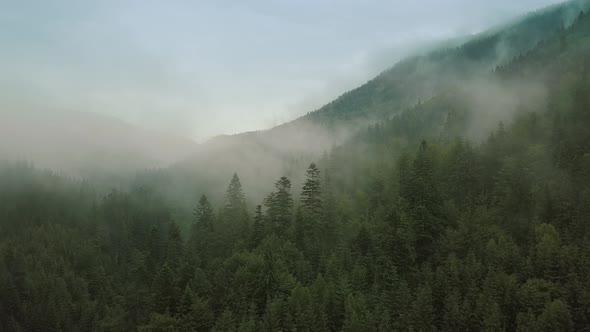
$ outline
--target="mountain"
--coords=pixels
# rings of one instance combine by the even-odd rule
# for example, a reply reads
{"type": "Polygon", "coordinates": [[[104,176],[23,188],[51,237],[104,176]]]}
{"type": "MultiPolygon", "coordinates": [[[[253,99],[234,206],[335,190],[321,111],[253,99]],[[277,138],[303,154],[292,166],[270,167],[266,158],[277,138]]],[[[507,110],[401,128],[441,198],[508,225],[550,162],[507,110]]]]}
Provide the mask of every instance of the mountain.
{"type": "MultiPolygon", "coordinates": [[[[465,81],[463,85],[451,86],[442,93],[406,109],[389,119],[380,121],[360,131],[350,139],[333,150],[329,160],[325,164],[340,187],[336,191],[345,193],[357,190],[360,182],[367,186],[367,178],[377,182],[388,180],[396,163],[410,154],[424,141],[444,147],[455,143],[486,147],[495,143],[499,136],[506,136],[505,127],[512,126],[510,137],[504,137],[504,153],[527,161],[527,172],[541,177],[556,171],[554,167],[574,168],[577,173],[588,173],[587,165],[590,138],[587,128],[589,121],[587,111],[590,104],[586,90],[589,82],[587,76],[590,66],[590,15],[579,12],[571,26],[548,36],[531,49],[483,76],[465,81]]],[[[446,157],[454,152],[446,150],[438,152],[446,157]]],[[[492,176],[486,185],[492,186],[495,180],[492,176]]],[[[500,170],[486,170],[493,175],[500,170]]],[[[462,181],[462,174],[452,181],[462,181]]],[[[550,181],[544,178],[538,182],[550,181]]]]}
{"type": "Polygon", "coordinates": [[[18,159],[32,162],[39,167],[61,171],[80,176],[115,175],[147,168],[164,167],[186,157],[198,146],[191,140],[140,128],[113,118],[92,113],[57,111],[38,112],[24,111],[19,112],[5,111],[0,113],[0,159],[18,159]]]}
{"type": "MultiPolygon", "coordinates": [[[[305,175],[305,186],[299,187],[286,176],[265,188],[272,193],[252,202],[252,189],[242,185],[238,176],[232,176],[224,202],[213,204],[205,195],[188,207],[177,197],[165,199],[157,191],[168,175],[164,170],[142,175],[162,182],[153,189],[142,187],[99,195],[91,183],[63,177],[18,164],[0,166],[0,331],[256,331],[590,331],[590,93],[590,13],[579,13],[568,27],[548,36],[531,49],[483,74],[456,85],[359,130],[316,162],[293,171],[305,175]]],[[[198,148],[213,159],[224,157],[213,152],[251,144],[267,154],[285,153],[255,140],[256,134],[247,134],[241,142],[223,137],[198,148]]],[[[232,157],[246,166],[252,165],[256,156],[243,154],[232,157]]],[[[273,176],[267,171],[254,180],[273,176]]]]}
{"type": "MultiPolygon", "coordinates": [[[[221,198],[227,181],[235,171],[244,177],[246,186],[260,198],[273,179],[283,175],[293,176],[297,185],[301,179],[296,170],[351,138],[359,131],[374,123],[391,118],[408,108],[455,88],[465,86],[465,82],[476,81],[486,76],[497,67],[507,63],[531,50],[541,41],[561,31],[572,23],[579,12],[590,7],[590,0],[576,0],[548,7],[471,37],[466,37],[463,43],[450,42],[453,46],[444,46],[422,55],[417,55],[401,61],[365,84],[344,94],[326,105],[295,120],[267,130],[218,137],[206,142],[189,158],[172,166],[171,172],[179,178],[168,180],[176,187],[196,188],[211,193],[213,197],[221,198]]],[[[534,90],[525,92],[534,94],[534,90]]]]}
{"type": "Polygon", "coordinates": [[[489,72],[497,66],[505,63],[535,47],[537,43],[572,23],[578,13],[590,7],[590,2],[586,0],[561,3],[533,12],[508,24],[485,31],[467,39],[464,43],[454,47],[437,49],[423,55],[419,55],[403,60],[360,87],[344,94],[335,100],[303,118],[328,125],[341,122],[350,122],[365,119],[373,120],[387,118],[399,111],[412,106],[421,100],[426,100],[465,81],[489,72]]]}

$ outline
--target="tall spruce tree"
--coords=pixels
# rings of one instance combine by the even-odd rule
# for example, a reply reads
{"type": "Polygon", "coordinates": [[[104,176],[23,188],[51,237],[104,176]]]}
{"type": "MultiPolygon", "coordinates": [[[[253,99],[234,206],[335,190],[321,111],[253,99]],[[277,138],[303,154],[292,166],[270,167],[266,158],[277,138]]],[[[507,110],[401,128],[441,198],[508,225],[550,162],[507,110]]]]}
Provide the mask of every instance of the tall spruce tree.
{"type": "Polygon", "coordinates": [[[257,205],[255,210],[254,221],[252,225],[251,239],[250,242],[253,248],[259,245],[263,239],[265,234],[264,233],[265,229],[264,229],[262,209],[262,205],[257,205]]]}
{"type": "Polygon", "coordinates": [[[225,202],[225,211],[227,216],[234,218],[239,218],[240,215],[245,203],[245,197],[241,183],[237,173],[234,173],[231,180],[229,185],[226,191],[225,202]]]}
{"type": "Polygon", "coordinates": [[[275,196],[275,200],[279,209],[279,217],[285,217],[290,216],[291,212],[290,211],[293,205],[293,200],[290,192],[291,188],[291,181],[287,177],[283,176],[275,183],[275,190],[276,188],[275,196]]]}
{"type": "Polygon", "coordinates": [[[311,163],[306,172],[306,179],[302,188],[301,198],[302,206],[307,212],[315,216],[319,216],[322,212],[322,203],[321,182],[320,171],[315,163],[311,163]]]}
{"type": "Polygon", "coordinates": [[[183,257],[184,251],[184,247],[182,238],[180,230],[178,226],[174,221],[170,221],[168,227],[168,237],[166,247],[166,261],[170,267],[175,273],[180,266],[183,257]]]}
{"type": "Polygon", "coordinates": [[[275,189],[276,191],[269,195],[265,201],[265,205],[267,206],[270,218],[278,235],[284,234],[290,227],[293,219],[292,213],[293,201],[291,193],[291,182],[287,177],[283,176],[275,183],[275,189]]]}
{"type": "Polygon", "coordinates": [[[207,198],[207,196],[203,194],[199,200],[199,201],[193,212],[194,220],[198,228],[202,230],[213,230],[214,213],[211,205],[207,198]]]}

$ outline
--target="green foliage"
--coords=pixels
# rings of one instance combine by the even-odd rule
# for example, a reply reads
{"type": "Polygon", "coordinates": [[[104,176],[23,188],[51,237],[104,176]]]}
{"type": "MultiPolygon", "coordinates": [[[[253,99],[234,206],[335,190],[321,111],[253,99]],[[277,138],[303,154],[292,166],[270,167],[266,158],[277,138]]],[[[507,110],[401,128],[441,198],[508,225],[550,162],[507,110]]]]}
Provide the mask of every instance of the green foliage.
{"type": "MultiPolygon", "coordinates": [[[[452,91],[417,104],[358,134],[300,174],[307,177],[299,200],[293,198],[290,178],[281,176],[269,196],[255,208],[247,203],[238,175],[232,177],[223,206],[216,210],[205,195],[190,209],[147,188],[102,192],[90,184],[52,174],[21,163],[0,165],[0,330],[7,331],[381,331],[581,331],[590,329],[590,224],[590,139],[588,47],[590,16],[584,13],[571,25],[488,75],[505,84],[528,78],[546,86],[546,98],[523,108],[480,141],[469,141],[466,125],[479,116],[460,93],[452,91]]],[[[499,39],[493,34],[461,48],[462,58],[483,61],[499,39]]],[[[348,112],[373,97],[364,87],[368,97],[345,106],[348,112]]],[[[551,23],[527,20],[528,28],[551,23]]],[[[522,35],[505,32],[515,44],[522,35]]],[[[326,109],[344,107],[341,100],[326,109]]]]}
{"type": "Polygon", "coordinates": [[[199,200],[198,204],[195,208],[193,214],[195,222],[198,225],[198,229],[202,231],[212,230],[214,221],[214,213],[211,205],[208,200],[206,195],[202,195],[199,200]]]}
{"type": "Polygon", "coordinates": [[[278,235],[285,235],[290,229],[293,217],[292,216],[293,201],[291,193],[291,181],[283,175],[275,184],[276,191],[272,193],[265,199],[264,204],[266,206],[267,210],[268,219],[272,225],[272,227],[278,235]]]}
{"type": "Polygon", "coordinates": [[[321,182],[320,171],[316,164],[312,163],[307,170],[307,178],[302,188],[301,199],[302,208],[306,209],[308,213],[316,216],[321,214],[322,208],[322,201],[321,182]]]}

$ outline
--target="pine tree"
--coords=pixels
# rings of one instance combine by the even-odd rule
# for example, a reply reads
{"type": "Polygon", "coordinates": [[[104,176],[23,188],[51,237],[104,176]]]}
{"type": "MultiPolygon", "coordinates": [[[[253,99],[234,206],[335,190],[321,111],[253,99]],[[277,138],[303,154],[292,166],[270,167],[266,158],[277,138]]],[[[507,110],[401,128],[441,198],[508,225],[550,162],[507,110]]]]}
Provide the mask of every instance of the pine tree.
{"type": "Polygon", "coordinates": [[[434,176],[434,166],[427,143],[422,141],[416,157],[411,167],[400,193],[401,196],[407,204],[410,215],[414,222],[413,227],[416,239],[416,250],[418,255],[418,259],[423,261],[429,258],[433,254],[435,243],[445,226],[442,218],[442,198],[438,190],[434,176]]]}
{"type": "Polygon", "coordinates": [[[425,141],[421,142],[417,155],[412,164],[408,176],[408,183],[402,189],[401,195],[405,198],[412,207],[423,206],[429,210],[434,215],[438,215],[442,204],[442,200],[434,178],[434,167],[429,147],[425,141]]]}
{"type": "Polygon", "coordinates": [[[433,305],[432,292],[431,288],[428,286],[420,286],[417,291],[416,298],[412,306],[413,316],[413,324],[414,330],[419,331],[435,331],[436,329],[434,325],[435,319],[435,313],[433,305]]]}
{"type": "Polygon", "coordinates": [[[191,307],[191,311],[189,315],[189,320],[190,328],[186,331],[210,331],[214,323],[214,314],[209,305],[209,302],[205,299],[199,296],[195,296],[191,307]]]}
{"type": "Polygon", "coordinates": [[[198,204],[193,211],[194,221],[191,227],[191,232],[189,242],[187,245],[189,252],[194,256],[200,257],[202,259],[208,259],[211,254],[212,243],[214,243],[214,220],[215,216],[212,208],[206,196],[202,195],[198,204]]]}
{"type": "Polygon", "coordinates": [[[365,331],[369,331],[372,324],[371,319],[370,311],[365,297],[361,292],[357,294],[349,294],[345,301],[345,319],[343,329],[343,331],[358,332],[365,331]]]}
{"type": "Polygon", "coordinates": [[[217,320],[214,327],[213,326],[213,331],[218,332],[231,332],[236,331],[237,324],[233,312],[230,310],[225,310],[217,320]]]}
{"type": "Polygon", "coordinates": [[[324,173],[323,198],[322,197],[324,207],[323,211],[324,219],[324,223],[333,227],[335,216],[335,211],[336,207],[333,187],[332,184],[332,180],[329,171],[326,169],[324,173]]]}
{"type": "Polygon", "coordinates": [[[226,191],[225,204],[223,212],[220,216],[220,234],[217,235],[224,239],[220,239],[220,244],[227,251],[231,250],[231,246],[227,246],[228,244],[232,244],[238,241],[247,241],[249,237],[249,217],[246,205],[245,198],[239,178],[235,172],[226,191]]]}
{"type": "Polygon", "coordinates": [[[256,207],[253,225],[252,226],[251,238],[250,243],[252,248],[257,247],[262,241],[264,237],[264,229],[262,209],[262,205],[257,205],[256,207]]]}
{"type": "MultiPolygon", "coordinates": [[[[157,269],[160,265],[163,257],[163,246],[161,237],[159,229],[155,226],[152,226],[148,237],[147,250],[148,250],[147,257],[146,267],[148,271],[153,271],[157,269]]],[[[149,279],[154,277],[149,274],[148,275],[149,279]]]]}
{"type": "Polygon", "coordinates": [[[313,331],[313,324],[316,320],[315,318],[314,305],[312,295],[308,287],[296,286],[289,299],[289,304],[291,311],[291,316],[293,320],[293,323],[297,331],[313,331]]]}
{"type": "Polygon", "coordinates": [[[161,314],[168,313],[172,314],[176,313],[179,292],[176,286],[174,274],[169,265],[164,264],[161,269],[157,273],[152,286],[152,292],[153,296],[152,303],[154,307],[154,311],[161,314]]]}
{"type": "Polygon", "coordinates": [[[241,211],[245,203],[245,197],[240,180],[237,174],[238,173],[234,173],[231,180],[226,192],[225,203],[225,211],[227,216],[231,218],[240,218],[241,211]]]}
{"type": "Polygon", "coordinates": [[[573,331],[574,329],[570,311],[566,303],[561,300],[554,300],[546,305],[538,320],[544,331],[573,331]]]}
{"type": "Polygon", "coordinates": [[[283,175],[275,184],[276,191],[272,193],[265,199],[264,203],[268,210],[269,219],[270,219],[278,235],[283,235],[287,232],[291,225],[292,219],[292,212],[293,200],[290,192],[291,186],[291,181],[283,175]]]}
{"type": "Polygon", "coordinates": [[[168,231],[168,236],[166,250],[166,261],[173,271],[178,272],[178,268],[180,267],[181,260],[183,259],[184,249],[183,241],[180,232],[180,230],[175,222],[170,221],[168,231]]]}
{"type": "Polygon", "coordinates": [[[194,220],[200,230],[206,231],[212,231],[213,229],[214,213],[212,208],[206,196],[207,195],[202,195],[198,203],[193,212],[194,220]]]}
{"type": "Polygon", "coordinates": [[[336,219],[336,204],[330,174],[326,168],[324,175],[324,180],[322,200],[323,205],[322,214],[322,220],[320,230],[321,243],[323,252],[329,252],[335,245],[337,241],[336,228],[337,230],[336,219]]]}
{"type": "Polygon", "coordinates": [[[302,204],[302,208],[306,210],[309,213],[314,216],[320,216],[322,212],[322,203],[321,182],[320,171],[315,163],[311,163],[306,172],[306,180],[302,188],[301,198],[302,204]]]}
{"type": "Polygon", "coordinates": [[[283,228],[288,228],[290,220],[292,216],[292,212],[293,200],[290,192],[291,186],[291,181],[287,177],[283,176],[275,183],[275,187],[276,191],[275,195],[276,213],[277,219],[280,225],[281,224],[283,228]]]}
{"type": "Polygon", "coordinates": [[[192,290],[188,284],[185,288],[178,305],[178,310],[177,314],[181,323],[186,326],[182,326],[187,328],[188,318],[190,314],[192,309],[193,299],[194,295],[192,290]]]}

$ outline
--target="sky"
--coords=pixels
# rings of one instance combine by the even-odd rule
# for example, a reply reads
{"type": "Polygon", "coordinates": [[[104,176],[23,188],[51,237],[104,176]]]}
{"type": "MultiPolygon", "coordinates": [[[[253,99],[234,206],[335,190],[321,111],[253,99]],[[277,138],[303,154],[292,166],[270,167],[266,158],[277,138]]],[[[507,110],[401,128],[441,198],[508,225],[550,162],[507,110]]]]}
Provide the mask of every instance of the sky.
{"type": "Polygon", "coordinates": [[[288,121],[317,108],[341,94],[363,83],[401,58],[430,43],[478,32],[527,12],[556,2],[556,0],[423,0],[419,1],[383,0],[225,0],[206,1],[170,0],[165,1],[135,0],[0,0],[0,110],[12,112],[61,110],[93,112],[114,117],[139,126],[184,136],[200,141],[216,135],[263,129],[288,121]]]}

